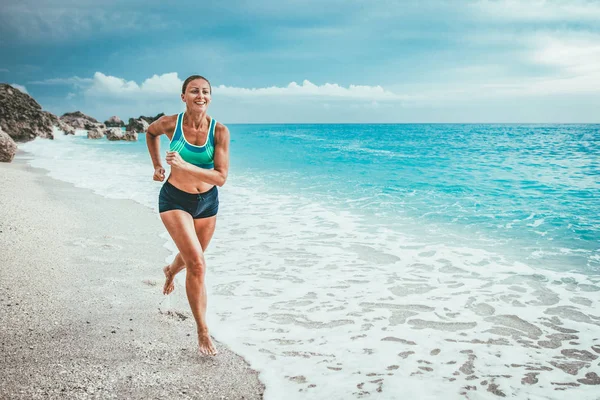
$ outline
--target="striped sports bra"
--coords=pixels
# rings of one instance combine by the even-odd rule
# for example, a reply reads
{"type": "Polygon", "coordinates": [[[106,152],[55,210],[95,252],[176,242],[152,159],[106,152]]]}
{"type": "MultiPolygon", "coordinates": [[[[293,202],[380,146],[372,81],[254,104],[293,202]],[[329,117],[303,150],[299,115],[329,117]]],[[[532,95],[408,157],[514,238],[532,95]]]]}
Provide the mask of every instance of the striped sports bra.
{"type": "Polygon", "coordinates": [[[178,115],[176,126],[170,145],[170,151],[177,151],[183,160],[201,168],[210,169],[214,168],[214,133],[216,124],[216,120],[212,117],[210,123],[209,130],[205,144],[201,146],[193,145],[186,140],[183,130],[183,117],[186,112],[183,112],[178,115]]]}

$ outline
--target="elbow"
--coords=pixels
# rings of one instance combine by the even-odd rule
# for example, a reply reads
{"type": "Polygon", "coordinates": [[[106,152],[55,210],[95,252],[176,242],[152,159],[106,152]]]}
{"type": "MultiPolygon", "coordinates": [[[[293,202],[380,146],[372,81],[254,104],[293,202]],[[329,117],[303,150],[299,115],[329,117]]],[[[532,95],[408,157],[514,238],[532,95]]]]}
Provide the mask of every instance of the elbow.
{"type": "Polygon", "coordinates": [[[217,186],[222,187],[225,183],[227,179],[227,175],[225,174],[219,174],[219,178],[216,183],[217,186]]]}

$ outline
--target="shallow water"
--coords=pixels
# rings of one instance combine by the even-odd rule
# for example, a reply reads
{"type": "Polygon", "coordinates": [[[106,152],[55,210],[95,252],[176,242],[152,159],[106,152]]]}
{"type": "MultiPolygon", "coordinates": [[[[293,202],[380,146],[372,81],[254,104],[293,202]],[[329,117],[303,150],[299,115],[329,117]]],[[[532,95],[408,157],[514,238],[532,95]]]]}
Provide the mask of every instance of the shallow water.
{"type": "MultiPolygon", "coordinates": [[[[217,231],[207,254],[210,326],[214,336],[248,359],[266,384],[265,398],[441,398],[497,398],[503,394],[509,397],[561,398],[570,393],[581,399],[597,399],[600,347],[600,274],[600,205],[599,125],[232,125],[231,171],[227,185],[220,189],[221,206],[217,231]]],[[[60,136],[54,142],[38,140],[19,147],[35,155],[31,165],[48,169],[50,175],[111,197],[130,198],[154,209],[160,185],[151,181],[152,168],[142,136],[136,144],[60,136]]]]}

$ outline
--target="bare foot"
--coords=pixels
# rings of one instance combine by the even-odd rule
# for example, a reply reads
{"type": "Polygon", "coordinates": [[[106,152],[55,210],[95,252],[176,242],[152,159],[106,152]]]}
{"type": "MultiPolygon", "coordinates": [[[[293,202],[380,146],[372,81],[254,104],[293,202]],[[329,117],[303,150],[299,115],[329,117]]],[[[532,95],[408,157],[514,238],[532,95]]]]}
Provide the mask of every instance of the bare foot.
{"type": "Polygon", "coordinates": [[[198,335],[199,345],[199,350],[202,355],[207,355],[214,356],[218,354],[217,350],[213,344],[209,334],[207,332],[203,333],[199,333],[198,335]]]}
{"type": "Polygon", "coordinates": [[[174,290],[174,283],[173,281],[174,277],[171,273],[169,268],[169,264],[163,268],[163,269],[166,279],[163,289],[163,294],[168,295],[174,290]]]}

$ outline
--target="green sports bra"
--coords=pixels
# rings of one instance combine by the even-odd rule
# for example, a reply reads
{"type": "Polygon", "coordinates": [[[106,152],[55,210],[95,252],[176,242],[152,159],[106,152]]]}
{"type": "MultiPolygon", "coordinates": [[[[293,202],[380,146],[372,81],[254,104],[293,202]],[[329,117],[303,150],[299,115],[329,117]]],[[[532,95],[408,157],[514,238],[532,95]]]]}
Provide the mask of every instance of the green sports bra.
{"type": "Polygon", "coordinates": [[[194,145],[188,142],[185,137],[183,131],[183,117],[186,112],[183,112],[178,115],[176,127],[170,144],[170,151],[177,151],[183,160],[201,168],[210,169],[214,168],[214,132],[217,121],[212,117],[210,123],[209,130],[206,142],[203,146],[194,145]]]}

